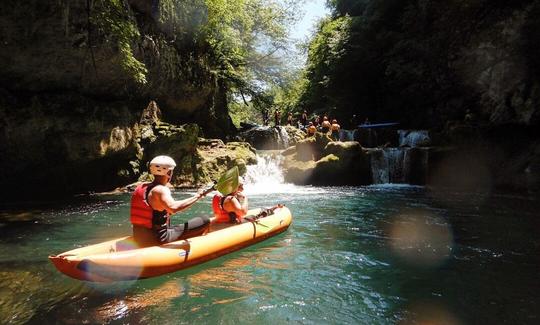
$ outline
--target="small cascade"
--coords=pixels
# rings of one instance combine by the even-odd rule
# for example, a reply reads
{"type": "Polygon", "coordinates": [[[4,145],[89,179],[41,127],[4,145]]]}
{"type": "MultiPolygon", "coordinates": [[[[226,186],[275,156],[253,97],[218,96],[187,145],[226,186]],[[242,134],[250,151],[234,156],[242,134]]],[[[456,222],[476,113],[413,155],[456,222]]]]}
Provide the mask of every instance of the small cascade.
{"type": "Polygon", "coordinates": [[[257,155],[257,165],[247,165],[247,171],[244,177],[246,184],[252,185],[261,184],[265,184],[269,186],[283,184],[284,182],[284,178],[281,167],[282,157],[279,153],[269,152],[261,155],[257,155]]]}
{"type": "Polygon", "coordinates": [[[428,169],[429,149],[425,148],[405,148],[404,151],[403,166],[403,170],[404,182],[409,184],[422,185],[426,183],[427,173],[428,169]]]}
{"type": "Polygon", "coordinates": [[[280,151],[260,151],[257,155],[257,165],[248,165],[246,174],[244,175],[245,181],[245,190],[248,195],[255,194],[282,193],[292,192],[296,185],[285,183],[284,180],[284,176],[281,166],[283,158],[279,152],[280,151]]]}
{"type": "Polygon", "coordinates": [[[370,156],[372,178],[373,184],[397,183],[421,185],[425,184],[427,176],[429,153],[429,148],[430,140],[428,131],[424,130],[398,130],[399,140],[399,147],[372,149],[370,156]]]}
{"type": "Polygon", "coordinates": [[[429,145],[431,141],[429,134],[427,130],[398,130],[399,138],[399,146],[402,147],[406,146],[411,147],[424,147],[429,145]]]}
{"type": "Polygon", "coordinates": [[[244,191],[249,196],[254,196],[261,195],[271,202],[277,198],[268,194],[315,194],[326,193],[325,189],[314,187],[299,186],[289,183],[285,183],[282,167],[283,157],[279,150],[259,150],[257,153],[257,165],[248,165],[246,174],[243,176],[245,180],[244,191]]]}
{"type": "Polygon", "coordinates": [[[278,137],[278,147],[284,149],[288,147],[289,143],[289,136],[284,126],[277,126],[276,129],[277,129],[278,137]]]}
{"type": "Polygon", "coordinates": [[[373,184],[398,183],[405,183],[404,170],[404,158],[406,149],[396,148],[376,149],[372,154],[371,163],[371,167],[373,178],[373,184]]]}
{"type": "Polygon", "coordinates": [[[339,129],[339,141],[354,141],[354,131],[352,130],[339,129]]]}

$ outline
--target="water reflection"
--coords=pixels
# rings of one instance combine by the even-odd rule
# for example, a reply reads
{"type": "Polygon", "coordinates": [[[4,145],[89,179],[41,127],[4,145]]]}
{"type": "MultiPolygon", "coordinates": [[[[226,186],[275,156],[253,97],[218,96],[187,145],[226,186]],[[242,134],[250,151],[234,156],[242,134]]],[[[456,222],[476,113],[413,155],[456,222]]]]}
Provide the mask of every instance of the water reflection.
{"type": "Polygon", "coordinates": [[[97,307],[94,319],[96,322],[103,323],[125,318],[131,314],[135,314],[136,312],[152,306],[162,306],[164,309],[171,305],[172,299],[181,296],[185,290],[176,280],[171,280],[156,288],[145,291],[141,293],[137,293],[120,298],[115,298],[111,301],[107,301],[104,305],[97,307]]]}
{"type": "Polygon", "coordinates": [[[170,274],[174,279],[165,281],[154,288],[148,288],[140,292],[139,286],[144,285],[146,280],[140,281],[140,284],[128,289],[124,287],[117,287],[116,297],[95,308],[93,321],[100,323],[105,323],[115,320],[129,320],[129,322],[140,321],[142,311],[149,312],[149,309],[156,308],[163,310],[172,309],[179,299],[187,303],[179,309],[191,312],[199,311],[213,305],[224,305],[237,303],[250,297],[256,292],[271,292],[273,282],[270,270],[285,270],[290,266],[286,263],[271,261],[270,257],[278,250],[281,257],[292,257],[292,252],[282,249],[288,245],[286,241],[275,246],[269,247],[263,247],[232,258],[225,258],[221,261],[211,262],[214,266],[208,267],[200,266],[192,273],[182,277],[182,272],[170,274]],[[264,274],[260,274],[260,269],[265,269],[264,274]]]}

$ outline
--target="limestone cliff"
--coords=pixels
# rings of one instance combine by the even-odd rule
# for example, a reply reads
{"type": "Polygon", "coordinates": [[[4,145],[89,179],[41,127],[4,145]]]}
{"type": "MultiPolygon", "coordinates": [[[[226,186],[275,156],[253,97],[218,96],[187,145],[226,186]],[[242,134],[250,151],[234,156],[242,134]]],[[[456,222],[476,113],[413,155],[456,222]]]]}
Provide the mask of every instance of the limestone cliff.
{"type": "MultiPolygon", "coordinates": [[[[25,199],[32,198],[34,194],[61,194],[108,190],[137,179],[140,167],[149,154],[139,142],[144,136],[139,124],[142,111],[151,99],[160,105],[163,121],[176,125],[195,122],[200,126],[154,131],[168,133],[159,135],[152,147],[155,152],[173,150],[169,146],[177,142],[190,144],[177,152],[179,156],[195,152],[198,136],[224,136],[234,131],[227,109],[226,90],[209,65],[208,54],[194,38],[193,25],[204,22],[204,12],[175,20],[175,27],[183,33],[172,33],[169,29],[171,19],[166,7],[167,1],[135,1],[85,0],[26,1],[7,0],[0,2],[0,176],[3,185],[0,195],[6,200],[12,198],[25,199]]],[[[187,161],[184,166],[195,164],[187,161]]]]}

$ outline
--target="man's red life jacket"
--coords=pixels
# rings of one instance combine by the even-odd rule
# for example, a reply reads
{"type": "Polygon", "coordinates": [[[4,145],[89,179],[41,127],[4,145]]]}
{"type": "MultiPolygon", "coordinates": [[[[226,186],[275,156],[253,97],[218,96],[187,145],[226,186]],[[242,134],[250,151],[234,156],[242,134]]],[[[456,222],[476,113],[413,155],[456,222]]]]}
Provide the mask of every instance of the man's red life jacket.
{"type": "Polygon", "coordinates": [[[146,198],[148,187],[151,183],[145,183],[137,186],[132,196],[131,202],[131,206],[130,219],[132,224],[144,227],[152,230],[152,223],[153,211],[152,207],[148,204],[146,198]]]}
{"type": "Polygon", "coordinates": [[[221,223],[226,223],[233,222],[233,218],[229,215],[233,214],[235,220],[237,218],[233,212],[228,212],[223,208],[223,204],[224,200],[227,196],[224,196],[217,194],[213,197],[212,202],[212,207],[214,214],[216,218],[216,222],[221,223]]]}

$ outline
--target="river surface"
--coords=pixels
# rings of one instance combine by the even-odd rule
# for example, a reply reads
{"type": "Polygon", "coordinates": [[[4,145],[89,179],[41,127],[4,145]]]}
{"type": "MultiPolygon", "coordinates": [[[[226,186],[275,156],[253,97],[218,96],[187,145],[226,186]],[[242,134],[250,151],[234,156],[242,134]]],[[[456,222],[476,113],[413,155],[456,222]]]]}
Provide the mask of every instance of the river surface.
{"type": "MultiPolygon", "coordinates": [[[[205,324],[407,324],[429,322],[436,324],[540,324],[540,236],[539,202],[528,196],[493,194],[488,195],[431,190],[423,187],[392,185],[361,187],[317,187],[270,184],[247,184],[251,207],[257,207],[283,203],[293,212],[293,223],[286,232],[255,245],[192,268],[156,278],[103,285],[76,281],[56,271],[46,256],[130,233],[128,194],[83,197],[66,203],[1,212],[0,243],[0,324],[205,324]]],[[[176,222],[211,211],[211,198],[207,197],[182,214],[173,217],[176,222]]],[[[176,191],[175,198],[187,198],[192,192],[176,191]]]]}

